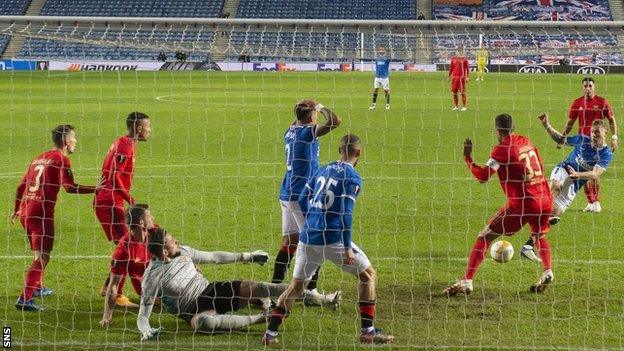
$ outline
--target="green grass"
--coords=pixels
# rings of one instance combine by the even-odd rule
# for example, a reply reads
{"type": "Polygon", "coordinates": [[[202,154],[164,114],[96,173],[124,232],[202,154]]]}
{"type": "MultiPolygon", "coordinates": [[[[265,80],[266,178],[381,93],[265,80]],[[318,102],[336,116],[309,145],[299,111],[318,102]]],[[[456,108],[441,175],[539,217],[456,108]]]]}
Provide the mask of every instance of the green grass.
{"type": "MultiPolygon", "coordinates": [[[[516,259],[502,265],[486,259],[475,280],[475,291],[471,296],[448,299],[438,293],[463,273],[466,256],[476,234],[505,200],[497,180],[483,185],[472,179],[460,155],[465,136],[475,141],[475,159],[483,164],[496,140],[492,127],[494,114],[506,112],[514,116],[518,133],[528,135],[542,151],[548,173],[570,150],[557,150],[535,118],[542,111],[549,111],[554,124],[562,128],[569,103],[581,94],[580,76],[492,74],[483,82],[469,84],[469,112],[450,112],[451,100],[443,73],[422,74],[394,73],[391,79],[393,109],[368,111],[372,75],[357,73],[224,73],[187,72],[61,73],[52,72],[4,73],[0,82],[0,139],[6,147],[0,155],[1,212],[8,216],[12,209],[15,187],[31,158],[50,146],[49,131],[60,122],[76,125],[79,139],[78,150],[71,158],[78,183],[95,184],[103,157],[111,142],[124,133],[124,117],[137,109],[153,116],[153,140],[139,144],[133,191],[135,198],[151,205],[158,222],[185,243],[201,249],[240,251],[260,249],[276,254],[281,224],[277,196],[284,170],[282,134],[292,119],[292,105],[301,98],[314,98],[336,111],[345,121],[338,130],[321,139],[321,163],[336,159],[339,138],[349,131],[361,136],[365,144],[359,168],[365,187],[356,207],[353,238],[366,252],[378,271],[377,325],[396,335],[396,349],[623,349],[624,309],[621,286],[624,279],[622,232],[623,190],[618,180],[623,166],[618,156],[602,180],[603,213],[595,215],[581,213],[586,201],[582,193],[549,236],[553,248],[556,283],[541,295],[528,294],[528,288],[541,272],[539,266],[516,259]]],[[[192,349],[257,349],[263,326],[254,326],[248,334],[194,335],[185,323],[165,313],[152,315],[152,324],[162,324],[166,331],[158,342],[139,343],[135,312],[116,312],[114,324],[107,330],[99,326],[104,300],[97,294],[106,274],[112,245],[106,241],[91,207],[92,197],[61,194],[57,205],[55,249],[44,282],[57,293],[43,302],[47,310],[42,313],[20,313],[13,308],[31,255],[22,227],[3,224],[0,236],[0,285],[4,302],[0,315],[3,326],[12,326],[14,347],[25,349],[192,349]]],[[[329,264],[323,267],[320,284],[321,290],[343,289],[345,301],[338,312],[298,306],[286,323],[279,349],[355,349],[359,320],[355,303],[355,280],[329,264]]],[[[201,267],[210,281],[243,278],[267,281],[272,273],[272,264],[262,267],[244,265],[201,267]]],[[[624,110],[623,75],[597,76],[597,90],[611,101],[619,120],[624,110]]],[[[510,239],[517,251],[528,235],[526,228],[510,239]]],[[[125,290],[136,300],[128,282],[125,290]]]]}

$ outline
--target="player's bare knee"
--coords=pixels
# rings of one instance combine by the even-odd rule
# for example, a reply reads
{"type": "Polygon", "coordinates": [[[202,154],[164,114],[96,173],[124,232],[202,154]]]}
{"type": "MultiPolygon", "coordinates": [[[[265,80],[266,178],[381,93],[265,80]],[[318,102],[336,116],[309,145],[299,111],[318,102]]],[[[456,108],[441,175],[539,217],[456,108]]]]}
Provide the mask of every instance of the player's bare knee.
{"type": "Polygon", "coordinates": [[[376,270],[371,266],[359,274],[359,278],[360,282],[365,283],[375,282],[376,278],[376,270]]]}

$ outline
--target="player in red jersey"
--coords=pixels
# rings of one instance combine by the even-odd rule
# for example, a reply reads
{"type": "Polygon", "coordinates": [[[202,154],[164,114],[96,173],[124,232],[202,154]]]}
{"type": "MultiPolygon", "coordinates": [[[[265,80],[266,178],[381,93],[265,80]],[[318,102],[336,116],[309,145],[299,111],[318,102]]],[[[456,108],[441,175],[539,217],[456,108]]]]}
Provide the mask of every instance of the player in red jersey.
{"type": "Polygon", "coordinates": [[[119,241],[112,255],[109,279],[110,282],[107,287],[105,294],[104,313],[99,325],[106,326],[111,324],[113,315],[114,308],[118,295],[118,287],[121,281],[129,274],[134,288],[138,295],[141,296],[141,282],[146,268],[149,263],[151,256],[147,248],[147,241],[148,231],[154,228],[154,220],[147,204],[134,204],[129,207],[125,214],[125,219],[129,229],[129,233],[123,236],[119,241]]]}
{"type": "Polygon", "coordinates": [[[543,172],[543,162],[538,150],[527,137],[515,134],[511,115],[502,114],[495,117],[495,128],[500,143],[494,147],[489,160],[484,167],[475,164],[471,158],[472,148],[472,143],[470,139],[466,139],[464,146],[464,158],[472,174],[482,183],[487,181],[494,173],[498,173],[501,186],[507,198],[507,202],[489,222],[487,226],[479,233],[469,256],[466,270],[462,279],[444,289],[443,293],[449,296],[460,293],[469,294],[473,289],[472,280],[484,258],[488,248],[493,241],[502,235],[512,235],[519,231],[528,222],[531,228],[531,234],[539,245],[539,251],[542,261],[544,272],[536,283],[531,286],[530,290],[534,292],[543,292],[553,279],[553,274],[551,268],[552,263],[550,246],[545,236],[549,230],[550,226],[548,221],[552,211],[552,200],[550,191],[543,172]]]}
{"type": "MultiPolygon", "coordinates": [[[[618,145],[617,126],[613,111],[607,99],[595,94],[595,80],[589,76],[582,79],[583,89],[583,96],[574,100],[569,110],[568,119],[563,133],[564,137],[570,133],[576,121],[578,120],[579,126],[579,134],[589,136],[591,136],[591,127],[594,120],[606,118],[609,122],[611,134],[611,146],[614,152],[618,145]]],[[[588,203],[583,212],[601,212],[601,206],[599,202],[599,185],[598,180],[593,180],[588,182],[584,188],[588,203]]]]}
{"type": "Polygon", "coordinates": [[[448,76],[451,82],[451,89],[453,97],[454,105],[453,109],[454,111],[458,110],[458,93],[461,93],[462,105],[461,111],[467,111],[467,106],[466,85],[469,78],[469,63],[463,53],[463,49],[458,50],[458,56],[451,58],[448,76]]]}
{"type": "MultiPolygon", "coordinates": [[[[108,239],[116,244],[128,231],[125,221],[124,212],[124,203],[133,204],[134,200],[130,193],[132,183],[136,150],[136,144],[140,141],[145,141],[149,139],[151,132],[151,124],[150,119],[147,115],[140,112],[131,112],[126,119],[128,134],[116,140],[110,147],[103,164],[102,173],[93,204],[96,215],[108,239]]],[[[138,307],[138,305],[130,303],[128,299],[122,294],[125,279],[122,279],[118,290],[117,304],[127,307],[138,307]]],[[[101,290],[101,295],[105,294],[108,284],[108,278],[101,290]]]]}
{"type": "Polygon", "coordinates": [[[49,262],[54,240],[54,214],[57,197],[61,186],[69,193],[82,194],[95,192],[95,187],[75,184],[68,155],[75,151],[77,143],[74,127],[70,125],[59,125],[52,132],[53,149],[45,152],[35,158],[30,164],[17,189],[14,210],[11,221],[14,224],[18,218],[27,233],[31,248],[34,252],[34,258],[26,273],[25,286],[15,305],[19,310],[36,311],[44,310],[42,306],[35,304],[33,297],[48,296],[53,293],[50,289],[43,287],[42,283],[44,270],[49,262]]]}

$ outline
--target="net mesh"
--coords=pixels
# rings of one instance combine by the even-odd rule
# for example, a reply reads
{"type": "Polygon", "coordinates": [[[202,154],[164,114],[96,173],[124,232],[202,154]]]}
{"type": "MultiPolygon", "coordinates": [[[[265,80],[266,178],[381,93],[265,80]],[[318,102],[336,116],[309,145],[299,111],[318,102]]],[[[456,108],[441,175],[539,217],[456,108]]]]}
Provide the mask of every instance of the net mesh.
{"type": "MultiPolygon", "coordinates": [[[[475,140],[474,160],[483,165],[496,141],[491,118],[502,111],[514,115],[517,133],[529,136],[542,151],[547,175],[571,150],[558,150],[535,118],[542,111],[549,112],[554,126],[562,130],[572,100],[582,95],[581,75],[498,73],[504,63],[519,66],[555,63],[564,58],[579,64],[621,65],[620,29],[606,24],[580,25],[472,24],[445,22],[356,24],[344,22],[141,20],[56,19],[26,22],[15,18],[0,21],[0,30],[5,40],[23,41],[16,57],[48,61],[153,61],[161,51],[171,60],[178,51],[186,52],[188,61],[317,62],[351,63],[367,72],[77,72],[55,71],[2,72],[2,137],[7,146],[0,159],[7,167],[1,174],[6,213],[10,213],[14,190],[31,158],[50,147],[49,131],[61,122],[76,125],[80,147],[70,157],[77,182],[93,185],[99,177],[102,160],[111,143],[125,132],[125,116],[136,109],[151,115],[154,128],[152,139],[138,146],[133,194],[137,201],[149,203],[158,222],[183,243],[202,250],[239,252],[263,249],[275,257],[281,242],[281,212],[276,195],[285,172],[283,134],[291,122],[293,106],[302,98],[312,98],[335,111],[344,120],[339,129],[320,139],[320,164],[336,160],[340,136],[352,131],[365,141],[359,168],[364,184],[354,218],[354,241],[365,251],[378,273],[376,325],[395,335],[398,349],[515,349],[554,350],[622,348],[623,307],[617,290],[624,274],[619,235],[622,190],[618,186],[621,164],[617,156],[601,180],[602,213],[582,213],[586,201],[582,192],[549,235],[554,253],[555,283],[542,295],[528,294],[528,288],[540,274],[540,266],[520,259],[517,252],[528,237],[527,228],[509,239],[516,250],[516,258],[502,266],[487,258],[475,279],[473,295],[448,300],[440,291],[463,274],[466,256],[475,236],[506,200],[495,180],[484,186],[473,180],[461,157],[465,137],[475,140]],[[372,64],[382,46],[399,69],[408,70],[406,64],[445,64],[461,46],[473,62],[476,48],[487,47],[491,64],[483,82],[468,83],[468,111],[454,112],[445,72],[390,72],[390,110],[383,109],[383,92],[379,90],[378,107],[371,110],[372,64]]],[[[20,224],[8,227],[0,239],[4,302],[2,325],[11,327],[13,346],[25,349],[109,348],[230,350],[260,347],[263,325],[238,333],[198,334],[185,322],[156,307],[150,324],[165,328],[158,340],[141,342],[136,326],[136,310],[117,309],[111,327],[99,327],[104,301],[98,294],[107,272],[113,245],[106,240],[92,210],[92,197],[61,194],[56,209],[55,247],[43,283],[54,290],[54,296],[36,300],[47,308],[43,313],[24,313],[12,307],[23,285],[24,272],[33,257],[20,224]]],[[[297,305],[281,330],[282,349],[342,349],[359,347],[356,279],[328,263],[320,270],[319,291],[343,290],[344,301],[339,311],[297,305]]],[[[270,280],[274,261],[266,265],[201,265],[201,272],[211,281],[239,279],[270,280]]],[[[610,101],[619,120],[624,101],[620,74],[596,76],[597,93],[610,101]]],[[[139,298],[128,282],[124,292],[136,303],[139,298]]],[[[258,313],[252,306],[235,314],[258,313]]]]}

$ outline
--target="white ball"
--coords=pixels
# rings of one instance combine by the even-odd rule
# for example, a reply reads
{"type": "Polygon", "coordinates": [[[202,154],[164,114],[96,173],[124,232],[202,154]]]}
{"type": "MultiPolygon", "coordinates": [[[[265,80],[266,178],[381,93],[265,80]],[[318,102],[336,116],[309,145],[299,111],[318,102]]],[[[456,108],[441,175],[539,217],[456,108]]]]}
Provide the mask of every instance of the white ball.
{"type": "Polygon", "coordinates": [[[500,263],[504,263],[508,262],[513,258],[514,252],[513,246],[510,242],[503,240],[499,240],[492,244],[490,248],[490,254],[493,260],[500,263]]]}

